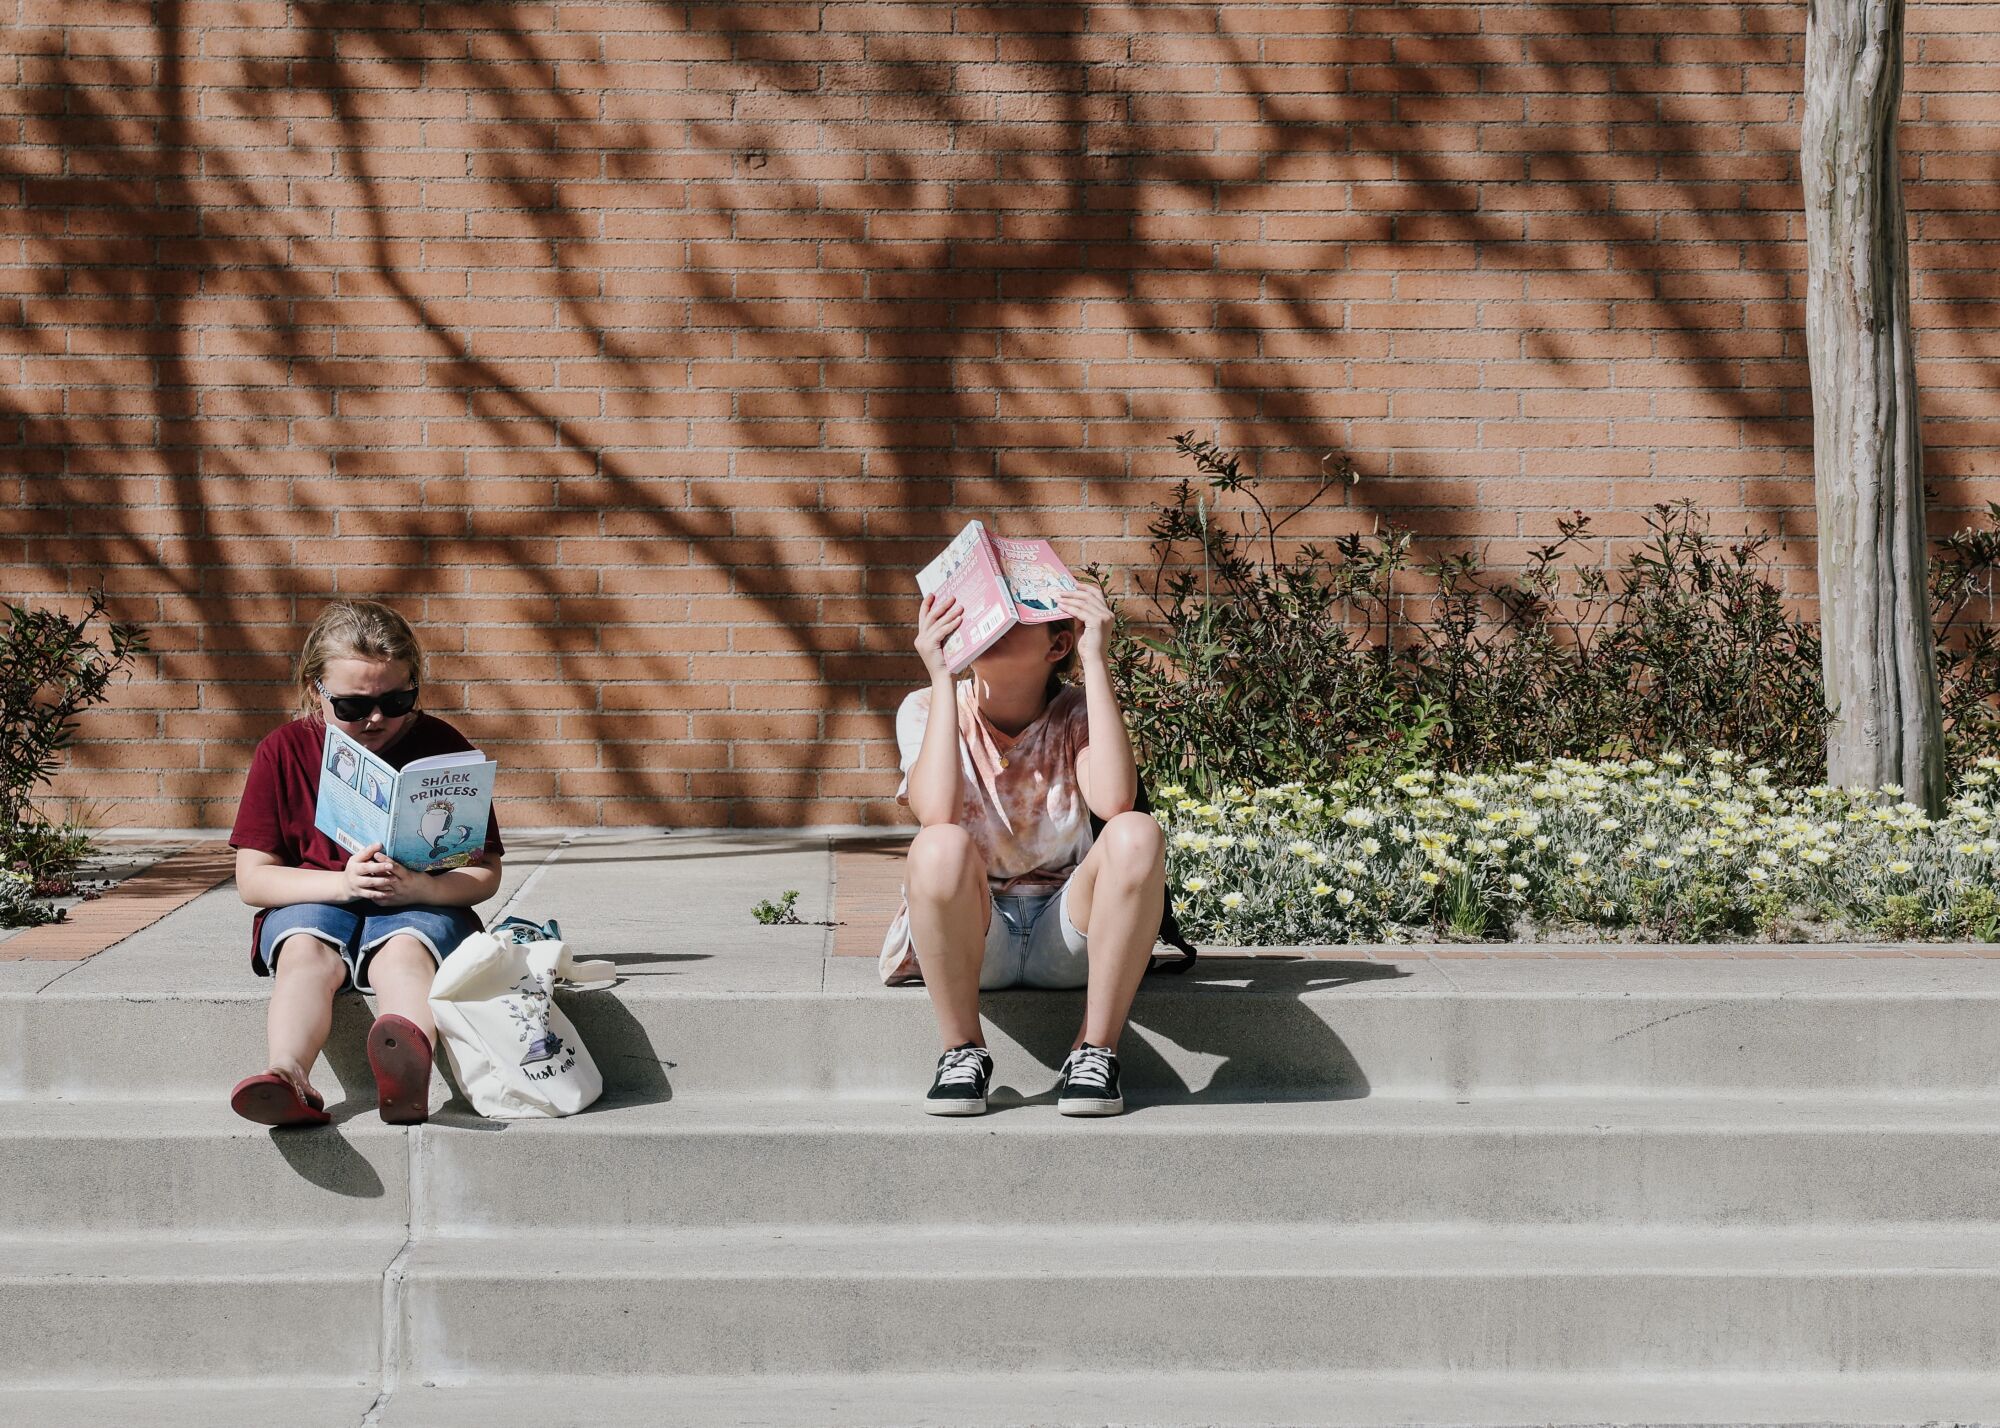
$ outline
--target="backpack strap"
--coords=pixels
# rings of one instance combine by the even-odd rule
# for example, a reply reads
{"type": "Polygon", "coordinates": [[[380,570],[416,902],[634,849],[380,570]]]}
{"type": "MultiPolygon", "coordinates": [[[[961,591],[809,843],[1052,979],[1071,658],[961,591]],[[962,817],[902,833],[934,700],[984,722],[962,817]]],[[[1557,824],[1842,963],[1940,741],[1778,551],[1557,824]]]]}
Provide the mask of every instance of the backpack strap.
{"type": "MultiPolygon", "coordinates": [[[[1171,896],[1163,900],[1161,925],[1156,939],[1175,949],[1175,955],[1154,955],[1149,962],[1146,974],[1178,975],[1187,971],[1197,961],[1198,953],[1184,935],[1173,912],[1171,896]]],[[[1144,785],[1141,781],[1136,788],[1133,812],[1151,813],[1153,808],[1144,785]]],[[[1105,821],[1092,812],[1089,818],[1094,839],[1102,834],[1105,821]]]]}

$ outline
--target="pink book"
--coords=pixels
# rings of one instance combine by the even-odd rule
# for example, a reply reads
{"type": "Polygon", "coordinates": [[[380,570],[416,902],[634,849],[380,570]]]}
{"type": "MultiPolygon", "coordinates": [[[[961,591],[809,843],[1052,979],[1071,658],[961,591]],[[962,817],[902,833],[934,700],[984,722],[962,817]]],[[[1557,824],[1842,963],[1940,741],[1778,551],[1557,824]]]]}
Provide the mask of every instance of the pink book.
{"type": "Polygon", "coordinates": [[[1020,540],[993,536],[979,521],[971,521],[916,578],[921,594],[955,598],[966,611],[959,628],[943,646],[950,670],[956,675],[992,646],[1016,623],[1047,623],[1066,618],[1054,600],[1057,592],[1078,590],[1077,582],[1047,540],[1020,540]]]}

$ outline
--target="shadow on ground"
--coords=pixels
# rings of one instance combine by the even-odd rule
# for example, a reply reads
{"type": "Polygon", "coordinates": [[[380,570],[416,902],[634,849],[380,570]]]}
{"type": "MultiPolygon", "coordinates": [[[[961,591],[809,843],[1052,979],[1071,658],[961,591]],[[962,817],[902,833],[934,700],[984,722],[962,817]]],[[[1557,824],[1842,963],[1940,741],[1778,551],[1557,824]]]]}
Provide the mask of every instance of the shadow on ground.
{"type": "MultiPolygon", "coordinates": [[[[1359,1099],[1370,1094],[1366,1074],[1331,1025],[1303,998],[1310,993],[1410,975],[1390,963],[1207,957],[1180,978],[1151,978],[1142,988],[1119,1052],[1123,1079],[1131,1100],[1212,1103],[1359,1099]]],[[[1082,993],[1021,991],[988,994],[981,1001],[985,1019],[1046,1065],[1059,1067],[1074,1041],[1082,1012],[1082,993]]],[[[1009,1087],[996,1088],[1001,1103],[1048,1104],[1055,1098],[1052,1084],[1032,1093],[1009,1087]]]]}

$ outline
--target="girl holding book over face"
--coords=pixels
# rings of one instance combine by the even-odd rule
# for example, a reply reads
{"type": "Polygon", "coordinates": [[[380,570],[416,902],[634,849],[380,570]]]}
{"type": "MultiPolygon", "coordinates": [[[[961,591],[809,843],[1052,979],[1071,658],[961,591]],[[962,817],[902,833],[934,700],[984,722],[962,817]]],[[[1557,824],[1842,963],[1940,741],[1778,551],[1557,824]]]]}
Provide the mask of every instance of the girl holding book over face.
{"type": "Polygon", "coordinates": [[[1083,1022],[1061,1074],[1057,1107],[1064,1115],[1111,1116],[1124,1110],[1116,1048],[1160,928],[1165,888],[1163,835],[1154,818],[1136,811],[1137,767],[1107,666],[1112,613],[1101,591],[1066,578],[1049,596],[1061,618],[1016,623],[971,661],[969,677],[956,680],[947,651],[967,614],[949,589],[923,596],[914,644],[931,679],[904,699],[896,720],[904,782],[897,795],[922,824],[906,859],[904,903],[881,952],[885,982],[924,980],[945,1046],[923,1108],[934,1115],[983,1114],[993,1065],[985,1046],[978,1005],[981,990],[1015,986],[1086,989],[1083,1022]],[[1080,668],[1081,687],[1062,682],[1063,671],[1080,668]],[[1093,839],[1092,813],[1104,824],[1093,839]]]}
{"type": "Polygon", "coordinates": [[[471,752],[471,746],[453,726],[418,709],[423,659],[418,639],[402,617],[379,602],[353,601],[329,605],[312,626],[298,660],[301,715],[265,737],[255,751],[232,833],[238,891],[244,902],[260,909],[252,929],[252,969],[274,980],[267,1022],[268,1068],[235,1086],[230,1104],[244,1118],[272,1126],[324,1124],[330,1119],[309,1075],[330,1031],[333,997],[347,986],[375,993],[381,1012],[368,1033],[367,1050],[384,1121],[405,1125],[427,1119],[434,1034],[428,996],[437,964],[482,924],[471,908],[495,895],[504,848],[490,812],[480,861],[431,873],[393,861],[377,843],[350,854],[316,825],[321,779],[352,777],[341,770],[366,761],[330,734],[334,730],[395,771],[417,760],[471,752]]]}

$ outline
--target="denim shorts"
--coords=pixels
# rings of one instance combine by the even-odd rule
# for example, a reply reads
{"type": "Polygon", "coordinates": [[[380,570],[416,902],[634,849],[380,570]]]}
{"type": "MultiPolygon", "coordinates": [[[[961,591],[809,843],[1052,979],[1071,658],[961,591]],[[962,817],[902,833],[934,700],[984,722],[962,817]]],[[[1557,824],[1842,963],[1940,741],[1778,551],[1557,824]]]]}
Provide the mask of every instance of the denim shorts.
{"type": "Polygon", "coordinates": [[[341,904],[306,903],[271,909],[264,918],[258,945],[258,954],[265,972],[274,971],[280,946],[290,935],[310,935],[334,949],[348,968],[347,985],[369,991],[368,965],[376,951],[395,935],[409,934],[422,943],[439,963],[467,937],[481,929],[482,922],[469,908],[414,906],[385,909],[365,900],[341,904]]]}
{"type": "Polygon", "coordinates": [[[983,991],[1014,986],[1055,989],[1083,987],[1088,981],[1087,939],[1069,919],[1066,907],[1068,885],[1045,893],[994,896],[992,919],[988,929],[979,983],[983,991]]]}

